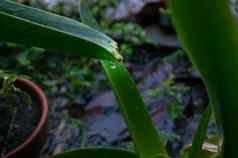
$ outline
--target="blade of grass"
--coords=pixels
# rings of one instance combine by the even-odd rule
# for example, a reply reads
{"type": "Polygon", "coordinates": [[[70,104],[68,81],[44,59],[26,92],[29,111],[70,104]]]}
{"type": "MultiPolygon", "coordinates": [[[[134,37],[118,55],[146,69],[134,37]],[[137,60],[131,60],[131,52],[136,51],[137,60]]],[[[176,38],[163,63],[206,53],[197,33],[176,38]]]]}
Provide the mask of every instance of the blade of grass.
{"type": "MultiPolygon", "coordinates": [[[[121,63],[114,63],[107,61],[101,61],[101,62],[108,78],[111,83],[113,89],[119,103],[121,111],[122,111],[127,122],[129,130],[131,134],[135,144],[137,152],[141,158],[163,158],[168,157],[165,149],[161,141],[149,115],[146,107],[141,97],[135,84],[125,66],[121,63]]],[[[80,9],[80,13],[82,21],[88,25],[92,26],[99,30],[101,29],[90,13],[89,9],[89,5],[87,0],[81,0],[80,9]]]]}
{"type": "Polygon", "coordinates": [[[102,33],[74,20],[64,17],[60,16],[37,9],[29,7],[7,0],[0,0],[0,23],[1,27],[0,32],[0,39],[10,42],[13,42],[26,45],[39,47],[52,50],[59,52],[68,52],[72,55],[91,57],[102,59],[115,61],[116,60],[122,60],[121,56],[117,50],[117,44],[111,39],[102,33]]]}
{"type": "Polygon", "coordinates": [[[202,152],[203,148],[202,150],[203,145],[206,135],[206,133],[208,126],[212,111],[211,113],[211,107],[209,104],[208,106],[204,113],[203,114],[198,126],[197,130],[193,138],[191,151],[189,155],[189,158],[202,158],[202,152]]]}
{"type": "Polygon", "coordinates": [[[223,133],[223,152],[222,157],[229,158],[237,158],[238,154],[236,145],[238,140],[238,124],[233,121],[238,121],[238,95],[237,91],[238,87],[238,34],[237,23],[232,15],[228,4],[228,0],[199,0],[195,1],[187,0],[169,0],[173,19],[179,37],[191,60],[200,71],[207,87],[216,118],[218,124],[222,125],[223,133]]]}

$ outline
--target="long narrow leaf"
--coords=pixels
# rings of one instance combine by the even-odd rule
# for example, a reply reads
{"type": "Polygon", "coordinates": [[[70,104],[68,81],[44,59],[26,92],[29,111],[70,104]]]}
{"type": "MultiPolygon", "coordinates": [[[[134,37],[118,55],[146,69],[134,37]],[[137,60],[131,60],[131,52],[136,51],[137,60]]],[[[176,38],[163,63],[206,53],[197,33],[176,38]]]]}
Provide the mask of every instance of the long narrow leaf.
{"type": "MultiPolygon", "coordinates": [[[[114,63],[107,61],[101,61],[104,69],[110,81],[115,94],[119,103],[121,109],[127,122],[128,126],[136,147],[136,149],[141,158],[162,158],[167,157],[166,151],[160,139],[149,115],[146,107],[140,95],[136,86],[129,73],[123,64],[118,63],[114,63]]],[[[88,0],[81,0],[80,11],[82,21],[87,24],[99,30],[99,27],[89,11],[88,0]]]]}
{"type": "Polygon", "coordinates": [[[123,64],[117,64],[106,61],[103,61],[102,63],[105,71],[110,81],[115,94],[119,103],[121,109],[128,124],[129,130],[132,135],[137,151],[142,158],[151,158],[156,155],[163,154],[167,154],[160,139],[155,128],[154,127],[150,117],[147,111],[147,109],[138,91],[134,82],[131,78],[127,70],[123,64]]]}
{"type": "Polygon", "coordinates": [[[188,53],[193,62],[200,71],[206,84],[218,124],[222,124],[223,134],[223,152],[222,157],[227,158],[238,158],[237,146],[238,138],[238,125],[236,122],[238,119],[238,63],[238,34],[237,23],[232,15],[228,4],[228,0],[169,0],[173,19],[178,34],[184,47],[188,53]]]}
{"type": "Polygon", "coordinates": [[[97,31],[83,24],[65,17],[60,16],[37,9],[29,7],[7,0],[0,0],[0,39],[5,41],[18,43],[26,45],[39,47],[48,49],[53,50],[59,52],[68,52],[72,55],[91,57],[102,59],[111,60],[120,60],[122,59],[120,55],[117,51],[117,46],[115,42],[104,34],[97,31]]]}
{"type": "Polygon", "coordinates": [[[72,151],[67,152],[50,157],[51,158],[139,158],[136,154],[128,151],[116,149],[106,148],[85,148],[87,149],[83,149],[72,151]]]}
{"type": "Polygon", "coordinates": [[[202,158],[202,152],[203,148],[202,150],[203,145],[206,135],[206,133],[208,126],[211,115],[211,108],[209,104],[206,110],[203,114],[198,126],[197,130],[193,138],[192,147],[191,151],[189,155],[189,158],[202,158]]]}

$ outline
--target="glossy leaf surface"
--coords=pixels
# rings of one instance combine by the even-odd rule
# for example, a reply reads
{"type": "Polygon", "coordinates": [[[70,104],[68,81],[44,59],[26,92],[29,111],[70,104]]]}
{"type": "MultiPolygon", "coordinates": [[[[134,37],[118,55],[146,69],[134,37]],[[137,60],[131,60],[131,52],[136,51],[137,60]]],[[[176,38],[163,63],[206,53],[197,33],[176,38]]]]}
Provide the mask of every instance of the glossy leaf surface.
{"type": "Polygon", "coordinates": [[[60,16],[37,9],[29,7],[7,0],[0,0],[0,23],[1,27],[0,32],[0,39],[5,41],[18,43],[23,44],[29,46],[34,46],[42,48],[48,49],[59,52],[67,52],[72,55],[88,57],[91,57],[108,60],[123,60],[117,50],[117,44],[111,39],[102,33],[74,20],[64,17],[60,16]]]}

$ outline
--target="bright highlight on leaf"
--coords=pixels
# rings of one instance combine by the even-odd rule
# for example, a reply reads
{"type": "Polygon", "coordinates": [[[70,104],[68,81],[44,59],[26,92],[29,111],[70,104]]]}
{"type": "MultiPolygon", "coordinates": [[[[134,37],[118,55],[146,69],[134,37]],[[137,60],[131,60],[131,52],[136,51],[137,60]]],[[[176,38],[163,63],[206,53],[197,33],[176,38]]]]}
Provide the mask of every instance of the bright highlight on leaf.
{"type": "Polygon", "coordinates": [[[0,23],[1,27],[0,32],[0,39],[6,41],[11,42],[48,49],[59,52],[69,52],[71,55],[96,58],[115,61],[122,61],[122,56],[118,52],[117,43],[104,34],[81,23],[71,19],[50,13],[37,9],[29,7],[7,0],[0,0],[0,23]]]}

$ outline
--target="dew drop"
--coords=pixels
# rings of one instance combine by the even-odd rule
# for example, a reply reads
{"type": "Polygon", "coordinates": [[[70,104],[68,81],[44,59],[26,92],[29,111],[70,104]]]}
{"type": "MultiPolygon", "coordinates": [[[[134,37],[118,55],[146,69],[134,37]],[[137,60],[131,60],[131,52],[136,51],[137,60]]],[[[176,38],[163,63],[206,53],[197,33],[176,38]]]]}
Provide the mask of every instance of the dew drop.
{"type": "Polygon", "coordinates": [[[112,69],[116,69],[116,65],[112,65],[111,67],[112,69]]]}

